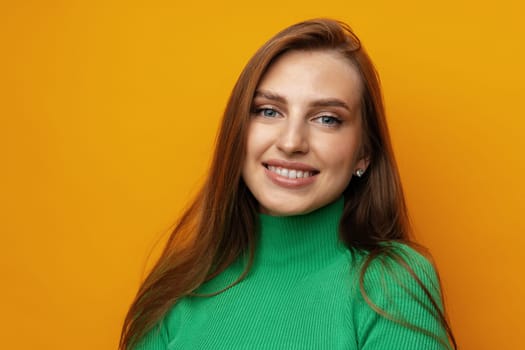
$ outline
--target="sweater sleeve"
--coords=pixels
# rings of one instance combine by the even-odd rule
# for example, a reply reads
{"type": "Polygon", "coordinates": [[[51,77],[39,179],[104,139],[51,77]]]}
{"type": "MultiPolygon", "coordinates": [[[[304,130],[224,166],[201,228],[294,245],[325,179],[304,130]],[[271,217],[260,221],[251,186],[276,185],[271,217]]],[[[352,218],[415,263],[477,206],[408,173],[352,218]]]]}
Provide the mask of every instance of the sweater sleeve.
{"type": "Polygon", "coordinates": [[[432,304],[429,297],[406,267],[410,267],[432,296],[440,311],[442,310],[441,295],[437,274],[433,266],[428,260],[412,249],[404,245],[394,244],[392,251],[401,258],[401,262],[391,257],[382,256],[373,260],[366,271],[363,282],[365,296],[358,291],[359,295],[356,299],[354,322],[357,326],[357,336],[360,350],[385,350],[390,349],[417,350],[439,350],[450,349],[446,333],[439,320],[438,311],[432,304]]]}
{"type": "Polygon", "coordinates": [[[168,335],[167,330],[164,324],[164,320],[161,320],[160,322],[143,336],[133,348],[133,350],[167,350],[168,346],[168,335]]]}

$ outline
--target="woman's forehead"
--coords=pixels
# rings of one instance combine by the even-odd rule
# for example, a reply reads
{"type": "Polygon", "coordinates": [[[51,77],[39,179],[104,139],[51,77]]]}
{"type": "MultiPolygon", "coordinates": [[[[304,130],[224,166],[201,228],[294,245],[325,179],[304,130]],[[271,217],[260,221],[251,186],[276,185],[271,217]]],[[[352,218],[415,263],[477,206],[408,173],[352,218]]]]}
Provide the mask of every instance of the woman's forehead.
{"type": "Polygon", "coordinates": [[[362,86],[361,77],[355,65],[347,58],[335,50],[317,50],[311,51],[295,50],[286,53],[278,58],[269,68],[262,78],[257,88],[257,92],[263,91],[267,94],[271,94],[290,99],[304,99],[309,100],[316,99],[323,100],[336,99],[345,101],[348,105],[353,106],[360,102],[362,94],[362,86]]]}

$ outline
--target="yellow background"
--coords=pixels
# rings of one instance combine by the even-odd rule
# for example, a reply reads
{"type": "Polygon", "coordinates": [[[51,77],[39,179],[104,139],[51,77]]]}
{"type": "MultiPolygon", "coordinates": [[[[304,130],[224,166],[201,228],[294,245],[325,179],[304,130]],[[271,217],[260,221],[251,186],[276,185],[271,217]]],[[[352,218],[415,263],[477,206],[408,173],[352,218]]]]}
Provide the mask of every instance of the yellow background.
{"type": "Polygon", "coordinates": [[[1,314],[1,347],[5,349],[116,349],[122,319],[142,276],[148,253],[184,207],[206,172],[218,122],[233,83],[248,58],[269,37],[287,25],[303,19],[322,16],[335,17],[349,22],[360,36],[381,73],[393,140],[419,241],[431,248],[440,269],[452,325],[462,349],[517,349],[523,346],[525,303],[524,153],[525,149],[524,92],[524,8],[522,0],[502,0],[497,2],[445,0],[430,2],[412,0],[384,1],[264,1],[183,1],[3,1],[0,7],[0,150],[1,314]]]}

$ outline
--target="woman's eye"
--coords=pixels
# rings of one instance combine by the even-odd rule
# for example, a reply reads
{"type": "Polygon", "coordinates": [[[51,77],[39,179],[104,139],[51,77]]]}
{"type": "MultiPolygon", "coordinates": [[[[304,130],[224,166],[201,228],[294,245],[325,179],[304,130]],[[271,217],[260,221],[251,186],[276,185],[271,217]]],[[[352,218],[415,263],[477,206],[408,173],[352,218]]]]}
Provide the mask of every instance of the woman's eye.
{"type": "Polygon", "coordinates": [[[317,118],[316,117],[316,121],[321,124],[329,126],[336,126],[340,124],[341,124],[342,121],[338,118],[334,116],[321,116],[317,118]]]}
{"type": "Polygon", "coordinates": [[[271,108],[259,108],[257,109],[256,110],[256,114],[266,117],[271,117],[269,118],[276,117],[278,114],[279,113],[275,110],[271,108]]]}

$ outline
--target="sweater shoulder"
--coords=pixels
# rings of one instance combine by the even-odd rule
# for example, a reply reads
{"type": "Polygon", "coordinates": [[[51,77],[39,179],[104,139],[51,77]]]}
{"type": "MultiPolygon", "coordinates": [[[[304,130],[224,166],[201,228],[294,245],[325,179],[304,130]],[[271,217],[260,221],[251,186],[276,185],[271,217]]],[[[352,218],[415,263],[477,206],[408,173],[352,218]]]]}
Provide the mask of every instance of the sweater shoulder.
{"type": "Polygon", "coordinates": [[[358,292],[353,305],[353,315],[354,323],[357,327],[357,338],[363,349],[388,349],[392,348],[415,349],[446,349],[447,339],[446,333],[441,322],[441,317],[443,310],[439,280],[434,264],[426,257],[415,249],[405,244],[393,242],[384,245],[382,250],[376,255],[369,253],[363,253],[360,257],[361,270],[357,285],[358,292]]]}
{"type": "Polygon", "coordinates": [[[385,303],[384,299],[403,296],[406,297],[410,295],[414,298],[419,299],[428,299],[428,293],[436,300],[440,301],[441,295],[438,275],[434,265],[429,258],[407,244],[395,242],[391,242],[383,245],[383,250],[376,255],[367,255],[362,258],[362,266],[363,270],[362,283],[361,287],[366,294],[380,302],[385,303]]]}
{"type": "Polygon", "coordinates": [[[392,241],[383,243],[378,250],[372,252],[364,251],[355,251],[351,254],[353,257],[353,263],[358,266],[364,267],[367,275],[385,274],[393,275],[403,273],[408,270],[413,270],[418,274],[425,274],[430,273],[435,274],[436,270],[430,256],[422,249],[413,247],[405,243],[392,241]]]}

